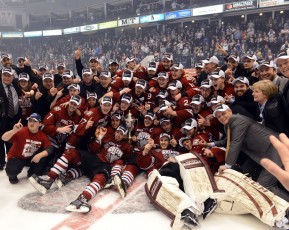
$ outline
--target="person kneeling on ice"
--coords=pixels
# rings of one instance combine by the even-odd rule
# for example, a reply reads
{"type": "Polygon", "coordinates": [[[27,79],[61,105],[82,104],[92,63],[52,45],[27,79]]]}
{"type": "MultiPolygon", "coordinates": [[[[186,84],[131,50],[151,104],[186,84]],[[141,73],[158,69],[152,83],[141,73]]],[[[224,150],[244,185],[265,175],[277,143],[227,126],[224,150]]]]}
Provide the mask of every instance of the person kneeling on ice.
{"type": "Polygon", "coordinates": [[[61,173],[65,173],[69,165],[71,164],[80,168],[86,176],[87,176],[91,179],[91,183],[89,183],[77,199],[70,203],[65,209],[69,211],[87,213],[91,210],[91,206],[87,202],[94,197],[99,191],[103,189],[109,179],[112,177],[118,190],[123,198],[125,195],[125,186],[122,179],[121,180],[122,169],[127,159],[131,157],[132,153],[130,145],[126,140],[128,131],[126,127],[121,125],[116,130],[114,135],[106,136],[107,129],[103,127],[97,127],[95,134],[95,139],[93,139],[89,146],[89,151],[73,149],[67,149],[64,153],[61,158],[59,158],[54,166],[50,171],[47,176],[40,176],[32,175],[29,180],[35,188],[44,195],[61,173]]]}
{"type": "Polygon", "coordinates": [[[48,163],[47,156],[53,153],[53,148],[50,141],[46,135],[41,131],[39,129],[41,125],[41,117],[38,113],[32,113],[27,119],[28,123],[27,127],[23,127],[20,121],[13,126],[13,129],[3,134],[2,139],[4,141],[8,141],[13,144],[11,148],[8,153],[8,160],[6,168],[6,172],[8,177],[11,184],[15,184],[18,183],[17,175],[21,173],[22,169],[26,166],[30,167],[28,171],[28,177],[34,174],[38,175],[42,175],[48,163]]]}

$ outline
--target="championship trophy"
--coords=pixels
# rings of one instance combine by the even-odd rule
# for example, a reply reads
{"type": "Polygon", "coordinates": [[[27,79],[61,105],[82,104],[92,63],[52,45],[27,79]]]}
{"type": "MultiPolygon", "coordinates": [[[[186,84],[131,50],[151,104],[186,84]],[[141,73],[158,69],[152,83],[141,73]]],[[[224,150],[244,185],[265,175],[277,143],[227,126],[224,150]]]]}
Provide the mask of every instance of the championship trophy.
{"type": "Polygon", "coordinates": [[[137,119],[133,117],[131,112],[129,109],[129,112],[125,118],[126,128],[127,126],[128,132],[129,143],[131,143],[131,133],[135,126],[137,121],[137,119]]]}

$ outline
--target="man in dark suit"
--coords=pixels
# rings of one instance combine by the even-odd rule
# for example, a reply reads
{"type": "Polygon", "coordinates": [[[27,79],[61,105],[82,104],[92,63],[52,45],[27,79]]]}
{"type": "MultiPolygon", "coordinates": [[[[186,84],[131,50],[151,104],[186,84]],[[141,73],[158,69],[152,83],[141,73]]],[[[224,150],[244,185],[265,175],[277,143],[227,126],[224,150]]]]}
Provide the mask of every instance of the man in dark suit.
{"type": "MultiPolygon", "coordinates": [[[[213,143],[209,143],[208,145],[225,146],[227,145],[225,165],[220,166],[219,173],[226,169],[230,168],[238,163],[238,159],[241,155],[251,161],[260,165],[260,160],[265,157],[271,160],[280,166],[282,166],[282,162],[276,150],[269,140],[269,136],[272,135],[278,137],[277,133],[249,118],[245,116],[237,114],[233,114],[230,108],[226,105],[221,105],[215,109],[213,114],[222,124],[226,126],[227,132],[227,138],[213,143]]],[[[262,167],[256,181],[280,197],[288,201],[289,201],[289,193],[283,188],[278,186],[278,180],[262,167]]]]}
{"type": "MultiPolygon", "coordinates": [[[[14,124],[17,123],[20,117],[19,98],[21,91],[17,84],[17,79],[14,78],[14,72],[12,68],[6,68],[4,67],[1,72],[0,93],[0,136],[1,136],[7,131],[12,129],[14,124]]],[[[4,146],[6,146],[6,152],[8,152],[11,146],[8,142],[5,142],[0,138],[0,170],[3,170],[5,165],[5,150],[4,146]]]]}

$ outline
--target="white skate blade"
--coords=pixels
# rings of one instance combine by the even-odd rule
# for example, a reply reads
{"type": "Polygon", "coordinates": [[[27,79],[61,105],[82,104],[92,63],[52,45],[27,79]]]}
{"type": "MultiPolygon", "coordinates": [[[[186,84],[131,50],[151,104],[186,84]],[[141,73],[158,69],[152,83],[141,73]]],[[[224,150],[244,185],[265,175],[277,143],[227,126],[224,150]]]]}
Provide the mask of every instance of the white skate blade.
{"type": "Polygon", "coordinates": [[[80,207],[78,210],[75,205],[68,205],[65,209],[70,212],[86,213],[87,213],[91,210],[87,207],[80,207]]]}
{"type": "Polygon", "coordinates": [[[115,185],[116,185],[117,189],[120,194],[123,200],[125,198],[126,194],[123,188],[122,187],[122,182],[119,176],[114,176],[113,180],[115,185]]]}
{"type": "Polygon", "coordinates": [[[35,189],[39,191],[42,195],[45,195],[47,193],[47,189],[43,186],[38,183],[33,177],[29,177],[28,179],[35,189]]]}

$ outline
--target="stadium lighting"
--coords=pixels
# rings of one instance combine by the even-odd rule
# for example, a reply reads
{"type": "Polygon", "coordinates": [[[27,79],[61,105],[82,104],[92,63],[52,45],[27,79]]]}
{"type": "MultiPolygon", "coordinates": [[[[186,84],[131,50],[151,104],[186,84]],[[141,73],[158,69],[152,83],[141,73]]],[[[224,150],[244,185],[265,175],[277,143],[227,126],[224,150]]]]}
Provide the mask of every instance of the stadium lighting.
{"type": "Polygon", "coordinates": [[[280,14],[283,14],[285,12],[282,10],[281,9],[280,14]]]}
{"type": "Polygon", "coordinates": [[[262,11],[260,14],[259,12],[259,16],[262,16],[263,15],[262,11]]]}
{"type": "Polygon", "coordinates": [[[192,23],[196,22],[194,21],[196,20],[192,20],[192,23]]]}
{"type": "Polygon", "coordinates": [[[242,15],[241,14],[241,18],[244,18],[246,16],[242,15]]]}
{"type": "Polygon", "coordinates": [[[188,26],[185,26],[186,29],[188,26]]]}
{"type": "Polygon", "coordinates": [[[141,27],[137,28],[140,30],[141,30],[141,27]]]}
{"type": "Polygon", "coordinates": [[[139,16],[140,16],[140,13],[136,14],[139,16]]]}

